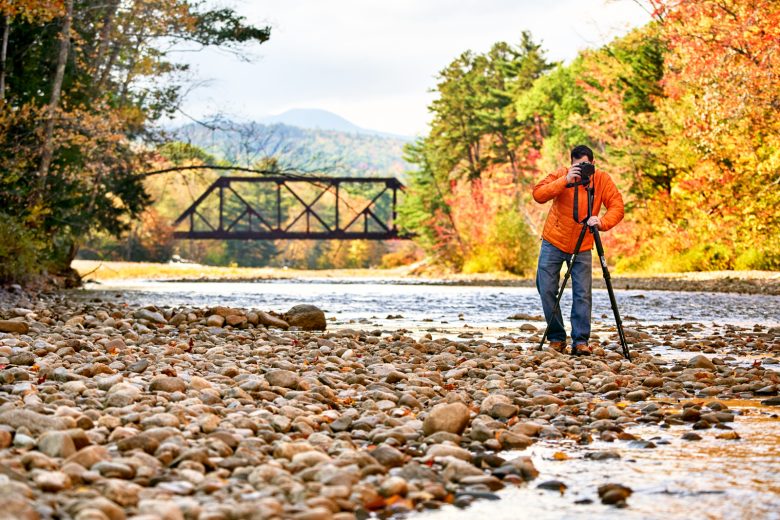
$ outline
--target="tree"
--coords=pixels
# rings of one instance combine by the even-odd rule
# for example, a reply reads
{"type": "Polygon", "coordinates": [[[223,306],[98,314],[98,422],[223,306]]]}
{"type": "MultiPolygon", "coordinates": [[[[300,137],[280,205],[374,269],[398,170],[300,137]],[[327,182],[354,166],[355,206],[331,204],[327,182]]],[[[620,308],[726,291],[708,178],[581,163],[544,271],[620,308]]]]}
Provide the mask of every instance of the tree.
{"type": "Polygon", "coordinates": [[[0,104],[0,205],[21,224],[45,237],[40,266],[66,271],[81,242],[89,233],[101,231],[118,234],[128,229],[130,219],[138,217],[150,202],[140,175],[155,157],[154,147],[163,139],[154,123],[163,115],[175,112],[182,98],[186,67],[171,61],[171,46],[219,46],[240,54],[243,44],[264,42],[269,38],[270,29],[254,27],[230,9],[208,9],[203,2],[184,0],[134,0],[126,2],[110,0],[97,4],[86,0],[30,1],[0,1],[5,54],[0,51],[0,85],[3,99],[0,104]]]}

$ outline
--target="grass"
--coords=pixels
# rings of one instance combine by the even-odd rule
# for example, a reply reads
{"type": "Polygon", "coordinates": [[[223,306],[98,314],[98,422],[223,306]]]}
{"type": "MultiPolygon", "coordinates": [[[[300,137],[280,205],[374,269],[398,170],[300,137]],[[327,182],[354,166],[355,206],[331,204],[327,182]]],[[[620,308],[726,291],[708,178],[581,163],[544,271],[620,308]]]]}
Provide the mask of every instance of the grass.
{"type": "Polygon", "coordinates": [[[194,264],[176,263],[115,262],[109,261],[73,260],[72,266],[86,281],[93,280],[139,279],[156,280],[237,280],[261,279],[299,278],[393,277],[403,276],[408,273],[408,268],[403,267],[390,269],[354,269],[332,270],[304,270],[272,268],[226,267],[194,264]]]}

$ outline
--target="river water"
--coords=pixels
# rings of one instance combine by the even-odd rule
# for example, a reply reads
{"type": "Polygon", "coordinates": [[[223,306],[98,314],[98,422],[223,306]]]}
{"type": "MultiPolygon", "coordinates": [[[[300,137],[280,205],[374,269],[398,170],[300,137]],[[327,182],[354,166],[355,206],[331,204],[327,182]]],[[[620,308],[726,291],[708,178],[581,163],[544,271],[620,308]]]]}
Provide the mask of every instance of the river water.
{"type": "MultiPolygon", "coordinates": [[[[541,441],[518,455],[531,455],[541,474],[535,483],[559,479],[569,486],[564,494],[530,486],[501,490],[501,501],[479,501],[463,511],[449,505],[438,511],[421,513],[415,516],[428,520],[489,518],[493,520],[524,518],[544,519],[573,518],[667,519],[720,518],[780,519],[780,422],[777,409],[759,405],[757,399],[728,403],[731,408],[740,412],[734,426],[741,439],[726,441],[709,436],[698,442],[683,441],[673,427],[659,435],[657,427],[637,426],[626,431],[657,444],[653,449],[599,441],[584,447],[560,441],[541,441]],[[625,510],[599,504],[596,486],[609,482],[623,483],[635,490],[625,510]],[[586,452],[616,448],[621,454],[620,460],[592,461],[584,459],[586,452]],[[564,461],[552,456],[557,451],[565,454],[564,461]]],[[[221,305],[283,312],[295,304],[310,303],[325,310],[330,327],[388,331],[404,329],[411,334],[486,339],[513,338],[520,323],[532,323],[540,329],[544,322],[526,318],[519,322],[507,318],[520,312],[535,317],[542,311],[534,288],[461,286],[374,279],[330,280],[239,282],[181,282],[113,281],[108,284],[91,284],[71,295],[76,298],[105,300],[146,305],[207,307],[221,305]]],[[[780,326],[780,296],[631,290],[616,292],[619,309],[627,328],[676,323],[694,324],[703,335],[726,325],[771,328],[780,326]]],[[[594,289],[593,308],[594,335],[604,334],[615,324],[606,291],[594,289]]],[[[667,360],[689,354],[659,347],[655,355],[667,360]]],[[[568,291],[561,306],[568,310],[570,302],[568,291]]]]}

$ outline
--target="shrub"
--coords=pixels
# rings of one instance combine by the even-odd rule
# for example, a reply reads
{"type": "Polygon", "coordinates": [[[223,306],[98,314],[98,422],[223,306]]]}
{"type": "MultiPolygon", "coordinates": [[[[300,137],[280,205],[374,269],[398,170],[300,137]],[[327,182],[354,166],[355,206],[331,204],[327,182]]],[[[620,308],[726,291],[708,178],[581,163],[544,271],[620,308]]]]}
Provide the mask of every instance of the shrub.
{"type": "Polygon", "coordinates": [[[13,282],[24,281],[41,272],[46,268],[43,259],[43,253],[44,247],[43,243],[37,235],[16,219],[4,213],[0,213],[0,282],[13,282]]]}

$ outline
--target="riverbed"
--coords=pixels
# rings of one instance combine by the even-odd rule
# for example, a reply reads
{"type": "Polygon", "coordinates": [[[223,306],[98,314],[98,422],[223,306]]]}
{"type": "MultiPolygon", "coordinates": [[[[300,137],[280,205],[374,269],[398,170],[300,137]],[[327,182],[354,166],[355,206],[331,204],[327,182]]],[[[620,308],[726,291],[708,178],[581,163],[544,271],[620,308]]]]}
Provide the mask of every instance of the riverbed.
{"type": "MultiPolygon", "coordinates": [[[[543,440],[515,455],[530,455],[541,475],[529,486],[511,487],[498,492],[501,501],[479,500],[463,511],[449,505],[438,511],[419,513],[419,517],[432,520],[455,518],[552,518],[780,518],[780,423],[776,407],[762,406],[753,398],[727,403],[737,416],[732,426],[739,438],[726,441],[716,436],[724,431],[708,431],[698,443],[681,439],[682,425],[659,432],[657,426],[633,425],[625,431],[652,443],[619,443],[597,440],[585,447],[569,440],[543,440]],[[619,482],[634,489],[627,508],[618,509],[600,504],[595,487],[606,482],[619,482]],[[602,461],[586,460],[586,453],[614,449],[621,458],[602,461]],[[538,483],[558,479],[568,487],[562,492],[536,488],[538,483]]],[[[388,335],[400,330],[420,338],[423,334],[465,341],[476,339],[512,343],[512,347],[532,348],[543,327],[537,293],[529,287],[486,287],[416,284],[396,284],[383,280],[366,280],[288,281],[209,283],[134,281],[116,281],[102,285],[92,284],[72,295],[75,299],[113,301],[161,307],[226,306],[283,312],[294,304],[311,303],[325,310],[331,329],[358,329],[388,335]]],[[[638,349],[652,352],[660,366],[668,365],[704,351],[731,364],[746,366],[758,362],[777,371],[779,352],[752,353],[749,348],[732,349],[726,340],[721,350],[695,347],[697,339],[728,339],[730,331],[755,332],[769,341],[778,335],[780,324],[780,296],[631,290],[617,292],[618,306],[628,331],[657,339],[640,343],[638,349]],[[691,349],[662,339],[673,331],[683,334],[691,349]]],[[[594,289],[594,337],[614,346],[614,319],[606,291],[594,289]]],[[[562,303],[565,310],[570,306],[568,291],[562,303]]]]}

